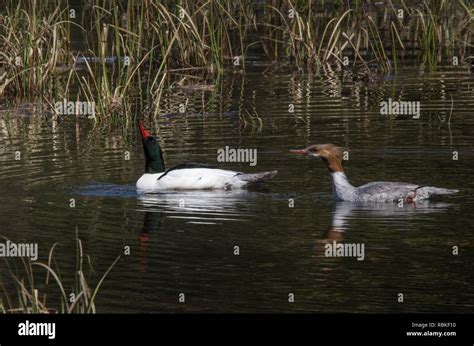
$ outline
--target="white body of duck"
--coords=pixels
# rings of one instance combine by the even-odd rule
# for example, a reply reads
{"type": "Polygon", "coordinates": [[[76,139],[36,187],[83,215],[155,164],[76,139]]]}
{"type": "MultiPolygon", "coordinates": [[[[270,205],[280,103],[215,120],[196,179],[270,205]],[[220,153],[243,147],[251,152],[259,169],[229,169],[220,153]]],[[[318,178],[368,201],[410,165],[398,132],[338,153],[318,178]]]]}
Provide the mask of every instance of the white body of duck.
{"type": "Polygon", "coordinates": [[[235,189],[244,188],[255,182],[259,182],[271,179],[277,172],[268,172],[252,174],[245,174],[240,172],[207,167],[203,165],[200,167],[196,164],[191,163],[173,167],[161,173],[152,174],[146,173],[138,180],[136,185],[137,189],[146,192],[151,192],[165,190],[185,190],[208,189],[235,189]]]}
{"type": "Polygon", "coordinates": [[[165,190],[187,190],[220,189],[238,189],[246,187],[269,180],[277,174],[277,171],[264,172],[251,174],[228,170],[224,170],[201,164],[195,163],[186,163],[165,169],[164,161],[159,143],[144,127],[142,123],[139,124],[146,159],[145,172],[136,183],[137,189],[142,192],[149,193],[157,192],[165,190]]]}
{"type": "Polygon", "coordinates": [[[332,187],[334,200],[339,201],[366,202],[404,202],[409,203],[427,199],[433,196],[454,194],[459,190],[440,188],[429,186],[423,186],[415,184],[399,182],[385,182],[383,181],[373,182],[357,187],[351,185],[342,168],[342,149],[332,144],[323,144],[321,145],[313,145],[305,149],[299,150],[291,150],[292,153],[322,158],[332,175],[332,187]]]}

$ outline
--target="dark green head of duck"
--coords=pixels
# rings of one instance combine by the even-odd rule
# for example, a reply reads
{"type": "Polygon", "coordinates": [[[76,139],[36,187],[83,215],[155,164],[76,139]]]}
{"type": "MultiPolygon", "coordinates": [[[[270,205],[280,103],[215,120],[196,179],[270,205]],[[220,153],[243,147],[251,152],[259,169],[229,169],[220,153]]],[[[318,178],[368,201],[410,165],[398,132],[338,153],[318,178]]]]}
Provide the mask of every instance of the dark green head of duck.
{"type": "Polygon", "coordinates": [[[165,165],[162,152],[161,147],[157,139],[152,136],[149,131],[146,130],[142,122],[139,122],[139,127],[142,140],[145,157],[146,161],[145,166],[145,173],[149,173],[151,174],[163,172],[165,171],[165,165]]]}

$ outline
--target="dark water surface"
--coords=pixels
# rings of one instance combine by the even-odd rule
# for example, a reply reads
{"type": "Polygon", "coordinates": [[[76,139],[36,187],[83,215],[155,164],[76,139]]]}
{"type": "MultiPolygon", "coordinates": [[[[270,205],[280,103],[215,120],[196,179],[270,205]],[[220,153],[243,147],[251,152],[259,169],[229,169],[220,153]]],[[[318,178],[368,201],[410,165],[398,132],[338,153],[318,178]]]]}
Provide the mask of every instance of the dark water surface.
{"type": "Polygon", "coordinates": [[[23,109],[0,113],[0,234],[14,241],[39,242],[40,260],[45,260],[52,245],[59,240],[56,258],[65,281],[74,274],[76,249],[74,241],[76,228],[97,274],[90,279],[95,282],[126,245],[131,247],[131,256],[123,256],[103,285],[96,302],[98,312],[472,312],[474,308],[474,216],[473,182],[474,162],[474,80],[464,68],[445,67],[431,73],[413,67],[402,69],[379,85],[368,86],[356,83],[340,71],[325,70],[322,76],[311,75],[295,76],[282,71],[263,72],[260,68],[243,75],[232,75],[224,80],[214,99],[205,91],[174,91],[165,96],[166,109],[158,121],[145,121],[154,134],[159,132],[168,166],[186,161],[193,161],[216,165],[217,149],[227,146],[258,149],[258,164],[254,168],[244,163],[224,163],[221,167],[252,172],[278,169],[279,175],[262,189],[247,191],[174,192],[143,196],[137,195],[134,184],[143,172],[143,153],[137,132],[125,138],[120,130],[103,131],[94,130],[90,120],[72,117],[59,119],[30,114],[23,109]],[[333,204],[330,177],[322,161],[291,156],[287,151],[314,143],[334,143],[349,149],[350,158],[345,162],[346,172],[354,186],[377,180],[393,180],[460,189],[456,196],[414,206],[333,204]],[[421,102],[421,117],[379,115],[379,102],[390,98],[421,102]],[[365,259],[324,257],[324,244],[333,240],[365,244],[365,259]],[[190,110],[184,114],[178,114],[178,105],[187,99],[190,110]],[[260,116],[242,120],[245,111],[260,116]],[[185,292],[186,303],[178,303],[178,295],[185,292]],[[459,246],[459,256],[452,256],[452,246],[459,246]],[[289,292],[295,294],[295,303],[288,303],[289,292]],[[397,303],[398,293],[404,293],[404,303],[397,303]],[[75,198],[76,208],[70,208],[70,198],[75,198]],[[21,160],[15,160],[15,151],[21,151],[21,160]],[[234,245],[239,247],[241,255],[234,255],[234,245]],[[289,103],[294,104],[294,113],[288,113],[289,103]],[[458,152],[459,160],[453,160],[453,151],[458,152]],[[294,199],[294,208],[289,208],[289,199],[294,199]],[[200,113],[204,101],[207,112],[200,113]],[[128,150],[131,160],[123,159],[128,150]]]}

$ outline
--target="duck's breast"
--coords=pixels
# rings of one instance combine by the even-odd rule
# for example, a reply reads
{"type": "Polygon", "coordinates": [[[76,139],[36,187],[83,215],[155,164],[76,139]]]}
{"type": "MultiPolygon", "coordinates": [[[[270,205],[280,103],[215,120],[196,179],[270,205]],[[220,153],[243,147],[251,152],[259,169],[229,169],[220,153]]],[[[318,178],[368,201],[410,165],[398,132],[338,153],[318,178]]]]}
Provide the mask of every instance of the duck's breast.
{"type": "Polygon", "coordinates": [[[153,174],[146,173],[142,175],[139,179],[136,184],[136,188],[141,191],[144,192],[152,192],[156,190],[156,183],[160,177],[165,173],[163,172],[159,173],[153,174]]]}

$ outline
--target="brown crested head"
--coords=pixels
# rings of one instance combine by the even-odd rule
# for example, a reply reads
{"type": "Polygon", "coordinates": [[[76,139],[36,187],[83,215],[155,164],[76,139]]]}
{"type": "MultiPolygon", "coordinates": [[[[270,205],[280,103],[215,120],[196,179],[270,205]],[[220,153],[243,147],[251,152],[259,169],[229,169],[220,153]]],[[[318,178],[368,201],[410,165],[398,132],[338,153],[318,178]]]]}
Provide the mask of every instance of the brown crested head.
{"type": "Polygon", "coordinates": [[[330,172],[343,172],[342,163],[343,153],[343,149],[333,144],[315,144],[317,145],[312,145],[304,149],[298,150],[290,150],[291,153],[309,156],[310,157],[318,157],[322,159],[326,164],[330,172]]]}

